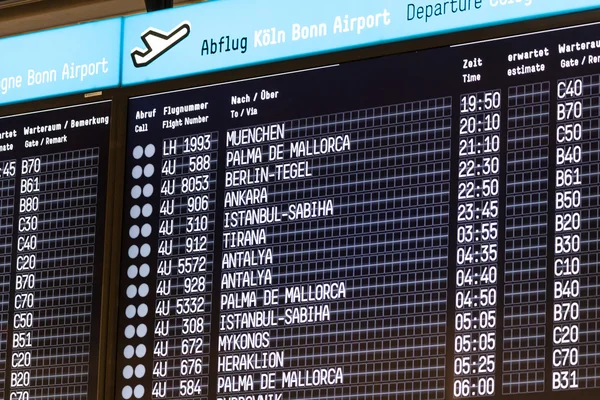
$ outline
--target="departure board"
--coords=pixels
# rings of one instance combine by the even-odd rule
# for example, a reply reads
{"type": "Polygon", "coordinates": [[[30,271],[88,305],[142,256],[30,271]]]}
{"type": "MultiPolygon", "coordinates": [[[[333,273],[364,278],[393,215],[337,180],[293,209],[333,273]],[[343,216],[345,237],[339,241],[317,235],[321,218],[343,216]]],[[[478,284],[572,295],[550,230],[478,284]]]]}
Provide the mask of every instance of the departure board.
{"type": "Polygon", "coordinates": [[[380,58],[130,99],[129,107],[116,397],[127,399],[285,400],[400,399],[431,400],[459,398],[596,399],[600,394],[600,49],[598,24],[380,58]]]}
{"type": "Polygon", "coordinates": [[[101,293],[103,263],[105,214],[110,114],[110,101],[83,106],[77,106],[0,118],[0,285],[0,399],[50,399],[91,400],[97,398],[101,293]]]}

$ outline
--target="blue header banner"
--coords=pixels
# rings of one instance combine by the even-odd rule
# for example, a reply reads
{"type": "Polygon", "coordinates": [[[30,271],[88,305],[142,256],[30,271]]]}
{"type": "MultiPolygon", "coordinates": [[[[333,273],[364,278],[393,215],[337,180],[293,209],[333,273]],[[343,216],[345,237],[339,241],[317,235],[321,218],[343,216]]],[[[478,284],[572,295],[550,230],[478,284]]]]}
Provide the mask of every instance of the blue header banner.
{"type": "Polygon", "coordinates": [[[43,98],[120,86],[122,18],[108,20],[13,37],[0,40],[0,105],[43,98]]]}
{"type": "Polygon", "coordinates": [[[43,98],[91,91],[124,85],[132,85],[336,51],[548,16],[600,8],[600,0],[301,0],[220,0],[158,12],[108,20],[8,38],[0,40],[0,105],[43,98]]]}
{"type": "Polygon", "coordinates": [[[280,0],[223,0],[125,18],[123,46],[123,66],[122,85],[131,85],[281,60],[463,30],[585,10],[600,7],[600,0],[324,0],[304,0],[300,1],[280,0]]]}

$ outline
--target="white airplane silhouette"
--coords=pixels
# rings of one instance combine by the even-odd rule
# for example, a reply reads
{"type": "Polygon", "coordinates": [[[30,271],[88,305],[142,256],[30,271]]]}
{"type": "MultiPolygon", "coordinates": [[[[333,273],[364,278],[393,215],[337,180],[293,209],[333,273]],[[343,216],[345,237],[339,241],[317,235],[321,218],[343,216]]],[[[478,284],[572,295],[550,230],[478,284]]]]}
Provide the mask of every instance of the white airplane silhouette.
{"type": "Polygon", "coordinates": [[[143,32],[141,38],[147,49],[142,49],[138,47],[132,50],[131,55],[135,67],[145,67],[154,61],[163,54],[187,37],[191,31],[191,25],[189,21],[184,21],[167,33],[154,28],[149,28],[143,32]]]}

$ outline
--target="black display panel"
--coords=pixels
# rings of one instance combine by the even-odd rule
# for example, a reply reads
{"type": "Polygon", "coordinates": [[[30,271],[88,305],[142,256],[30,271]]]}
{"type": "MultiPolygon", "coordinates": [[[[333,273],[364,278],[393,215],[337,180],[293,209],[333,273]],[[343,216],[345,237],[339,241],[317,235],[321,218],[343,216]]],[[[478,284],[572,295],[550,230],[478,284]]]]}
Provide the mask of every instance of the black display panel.
{"type": "Polygon", "coordinates": [[[324,68],[131,99],[129,113],[122,275],[117,392],[119,398],[252,400],[283,399],[435,399],[458,398],[596,399],[600,394],[600,313],[599,229],[600,169],[600,63],[597,25],[355,62],[324,68]]]}
{"type": "Polygon", "coordinates": [[[96,399],[98,391],[101,290],[102,285],[109,131],[111,102],[90,104],[0,118],[0,280],[1,284],[0,319],[0,399],[96,399]]]}

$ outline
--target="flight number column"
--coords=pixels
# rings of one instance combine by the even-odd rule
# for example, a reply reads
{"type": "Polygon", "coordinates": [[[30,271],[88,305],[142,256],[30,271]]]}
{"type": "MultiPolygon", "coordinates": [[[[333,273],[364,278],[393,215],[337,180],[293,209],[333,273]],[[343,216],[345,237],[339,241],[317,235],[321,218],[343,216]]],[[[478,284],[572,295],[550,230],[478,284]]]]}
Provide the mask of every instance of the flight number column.
{"type": "Polygon", "coordinates": [[[209,347],[211,327],[210,323],[214,240],[218,141],[216,132],[163,139],[162,145],[159,236],[156,294],[153,364],[153,398],[186,398],[203,399],[207,396],[209,347]]]}
{"type": "Polygon", "coordinates": [[[599,317],[598,299],[600,295],[600,275],[597,269],[600,247],[599,199],[600,169],[600,125],[598,121],[600,114],[600,105],[597,97],[600,92],[600,74],[559,80],[557,84],[557,120],[556,143],[554,260],[553,277],[553,317],[552,390],[590,389],[600,387],[600,363],[597,356],[600,350],[599,317]]]}
{"type": "Polygon", "coordinates": [[[454,385],[453,390],[455,398],[490,396],[495,394],[497,300],[499,216],[501,100],[500,89],[462,95],[460,103],[461,111],[460,124],[458,208],[456,271],[454,358],[454,385]]]}

